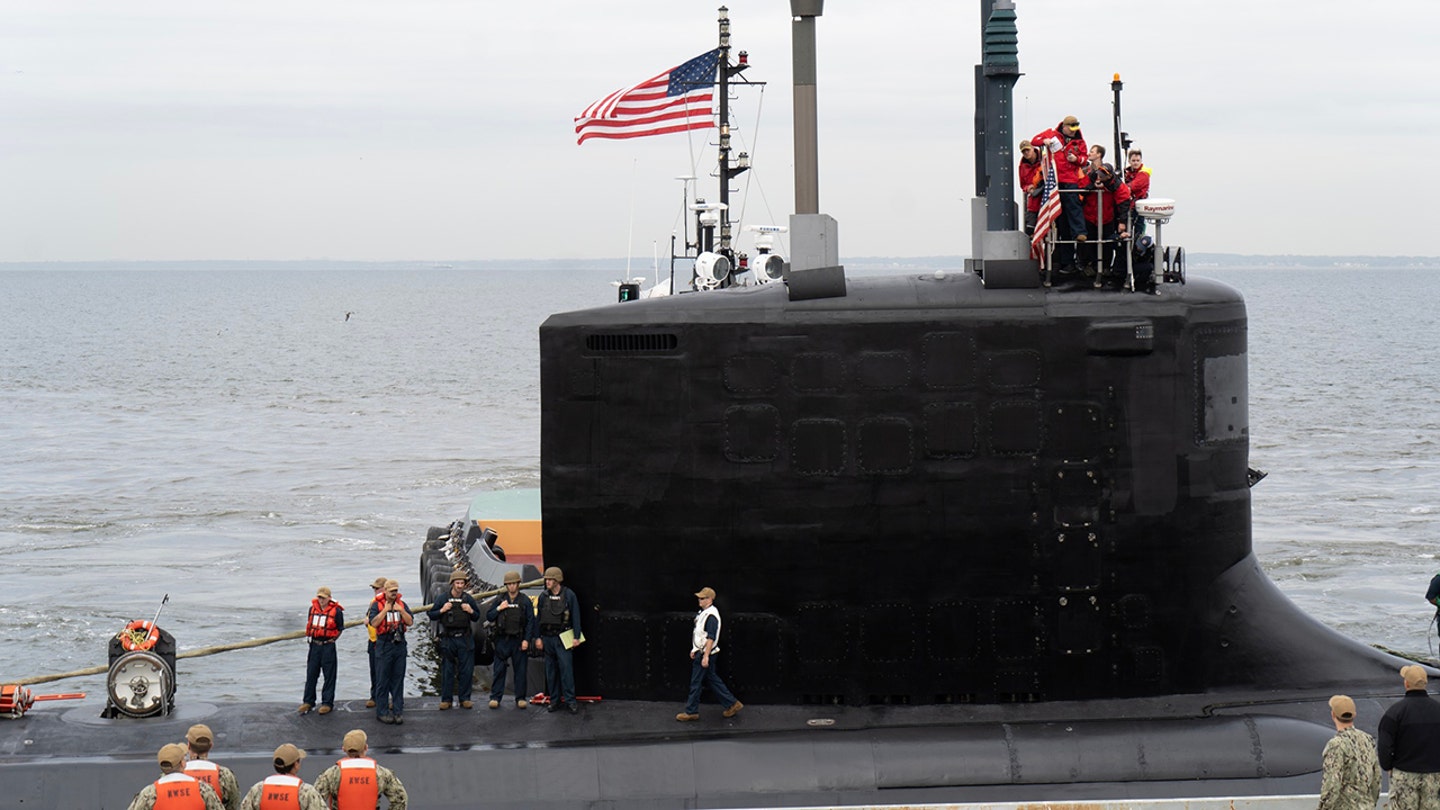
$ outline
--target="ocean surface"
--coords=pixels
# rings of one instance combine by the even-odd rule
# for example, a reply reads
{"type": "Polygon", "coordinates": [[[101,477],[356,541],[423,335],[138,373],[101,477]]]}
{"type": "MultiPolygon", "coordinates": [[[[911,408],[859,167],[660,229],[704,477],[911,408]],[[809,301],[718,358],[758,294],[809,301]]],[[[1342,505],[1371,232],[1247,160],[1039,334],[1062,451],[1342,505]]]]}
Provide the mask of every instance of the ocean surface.
{"type": "MultiPolygon", "coordinates": [[[[183,651],[297,630],[316,586],[329,585],[353,618],[367,605],[370,581],[382,573],[416,589],[419,544],[427,528],[459,518],[475,490],[539,486],[538,326],[549,313],[611,302],[613,272],[598,270],[448,268],[300,270],[260,264],[253,269],[109,269],[0,272],[0,560],[5,572],[0,609],[0,683],[105,664],[108,639],[132,619],[149,619],[168,593],[161,621],[183,651]]],[[[1433,657],[1436,647],[1423,592],[1440,565],[1440,366],[1434,270],[1192,269],[1240,289],[1249,306],[1251,465],[1270,473],[1252,492],[1257,555],[1283,591],[1306,611],[1349,636],[1411,655],[1433,657]]],[[[177,701],[300,701],[306,650],[299,641],[180,661],[177,701]]],[[[369,688],[362,629],[340,639],[339,698],[362,699],[369,688]]],[[[104,705],[104,674],[39,685],[36,692],[86,691],[97,712],[104,705]]],[[[407,694],[433,694],[433,668],[413,647],[407,694]]]]}

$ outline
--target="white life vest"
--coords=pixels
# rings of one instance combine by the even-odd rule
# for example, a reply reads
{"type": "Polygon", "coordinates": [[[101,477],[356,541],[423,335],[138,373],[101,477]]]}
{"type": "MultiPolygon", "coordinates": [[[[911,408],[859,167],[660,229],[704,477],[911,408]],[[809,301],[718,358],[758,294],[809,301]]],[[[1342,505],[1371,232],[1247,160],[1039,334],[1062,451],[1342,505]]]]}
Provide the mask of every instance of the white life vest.
{"type": "Polygon", "coordinates": [[[692,653],[704,650],[707,637],[705,630],[706,619],[710,616],[714,616],[717,622],[716,635],[713,646],[710,651],[712,655],[719,651],[719,642],[721,626],[720,612],[713,604],[696,614],[692,640],[692,653]]]}

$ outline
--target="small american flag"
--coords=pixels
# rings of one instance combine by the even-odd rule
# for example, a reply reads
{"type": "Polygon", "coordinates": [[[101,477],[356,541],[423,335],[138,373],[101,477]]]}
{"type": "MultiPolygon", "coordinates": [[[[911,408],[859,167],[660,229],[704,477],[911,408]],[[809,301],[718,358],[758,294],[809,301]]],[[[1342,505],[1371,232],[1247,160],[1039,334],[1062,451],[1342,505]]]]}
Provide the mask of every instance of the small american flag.
{"type": "Polygon", "coordinates": [[[1039,259],[1044,265],[1044,240],[1061,210],[1060,196],[1057,192],[1056,171],[1054,158],[1047,147],[1046,153],[1042,191],[1042,203],[1038,212],[1035,228],[1032,236],[1030,253],[1032,258],[1039,259]]]}
{"type": "Polygon", "coordinates": [[[720,51],[716,48],[639,84],[619,90],[593,103],[574,119],[578,144],[590,138],[625,139],[707,128],[712,126],[713,89],[720,51]]]}

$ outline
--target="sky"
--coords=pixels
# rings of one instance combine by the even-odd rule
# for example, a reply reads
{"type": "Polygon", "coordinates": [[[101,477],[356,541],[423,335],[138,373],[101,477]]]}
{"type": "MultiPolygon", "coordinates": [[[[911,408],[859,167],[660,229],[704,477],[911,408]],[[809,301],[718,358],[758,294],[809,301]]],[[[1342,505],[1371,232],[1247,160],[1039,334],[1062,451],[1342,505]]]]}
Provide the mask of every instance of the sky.
{"type": "MultiPolygon", "coordinates": [[[[365,261],[607,258],[666,254],[680,220],[684,175],[698,174],[703,196],[714,197],[712,131],[576,145],[572,120],[588,103],[716,47],[716,3],[693,0],[247,0],[6,0],[0,24],[0,262],[323,259],[365,261]]],[[[1440,4],[1433,0],[1265,2],[1249,0],[1015,0],[1023,75],[1015,89],[1015,141],[1077,115],[1089,142],[1112,143],[1110,79],[1122,74],[1124,125],[1153,168],[1152,196],[1177,200],[1164,240],[1195,252],[1324,255],[1438,255],[1427,226],[1437,210],[1440,132],[1440,4]]],[[[980,60],[979,0],[830,0],[817,22],[820,210],[836,219],[841,257],[969,255],[969,209],[974,191],[972,66],[980,60]]],[[[736,148],[751,153],[755,168],[736,181],[732,214],[744,225],[786,223],[793,208],[791,26],[787,0],[728,0],[734,51],[749,51],[751,87],[734,92],[736,148]]]]}

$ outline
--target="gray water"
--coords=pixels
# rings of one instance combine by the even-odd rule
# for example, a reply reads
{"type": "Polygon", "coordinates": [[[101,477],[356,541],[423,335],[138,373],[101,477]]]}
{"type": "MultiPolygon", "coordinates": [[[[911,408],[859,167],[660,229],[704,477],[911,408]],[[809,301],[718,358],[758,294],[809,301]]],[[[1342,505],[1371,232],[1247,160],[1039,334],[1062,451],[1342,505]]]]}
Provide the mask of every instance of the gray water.
{"type": "MultiPolygon", "coordinates": [[[[184,650],[297,630],[315,586],[329,585],[354,616],[365,607],[371,579],[383,573],[415,588],[418,543],[426,528],[460,517],[473,490],[539,485],[538,326],[549,313],[612,301],[605,271],[392,270],[300,271],[261,266],[252,270],[116,270],[0,273],[0,562],[6,570],[0,607],[0,682],[105,664],[107,640],[130,619],[150,618],[165,593],[171,596],[161,621],[184,650]]],[[[1416,655],[1430,655],[1429,608],[1421,598],[1440,551],[1440,405],[1432,370],[1440,368],[1431,299],[1434,272],[1227,269],[1201,272],[1242,290],[1250,308],[1251,464],[1271,473],[1253,492],[1256,550],[1269,573],[1299,606],[1349,636],[1416,655]]],[[[179,700],[300,700],[305,648],[289,643],[180,662],[179,700]]],[[[362,632],[341,638],[340,698],[359,698],[369,689],[362,632]]],[[[39,691],[87,691],[97,708],[105,701],[103,674],[38,687],[39,691]]],[[[409,693],[428,691],[426,668],[412,660],[409,693]]]]}

